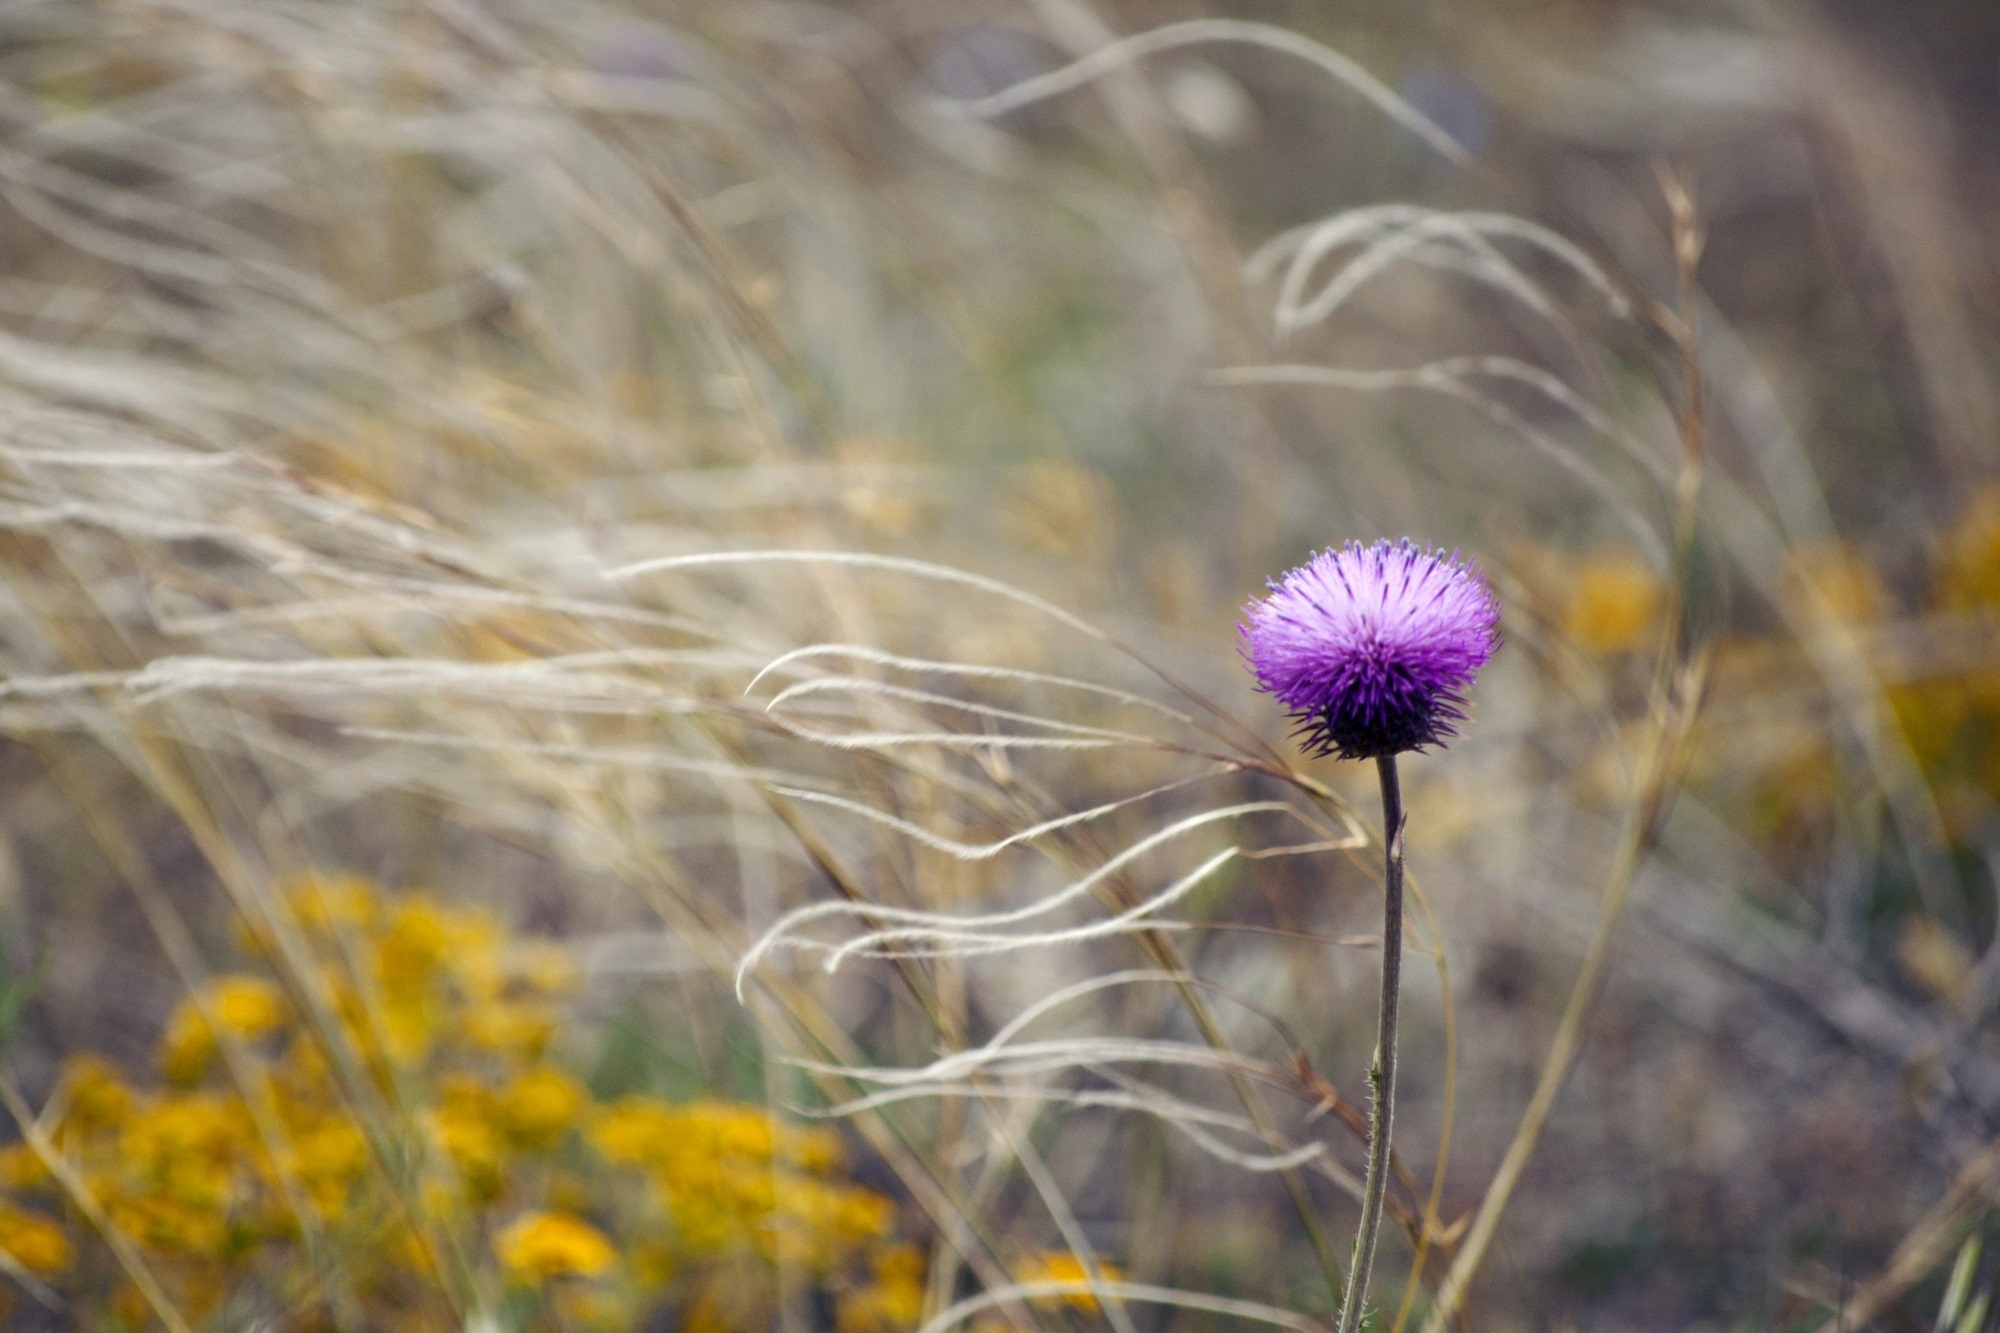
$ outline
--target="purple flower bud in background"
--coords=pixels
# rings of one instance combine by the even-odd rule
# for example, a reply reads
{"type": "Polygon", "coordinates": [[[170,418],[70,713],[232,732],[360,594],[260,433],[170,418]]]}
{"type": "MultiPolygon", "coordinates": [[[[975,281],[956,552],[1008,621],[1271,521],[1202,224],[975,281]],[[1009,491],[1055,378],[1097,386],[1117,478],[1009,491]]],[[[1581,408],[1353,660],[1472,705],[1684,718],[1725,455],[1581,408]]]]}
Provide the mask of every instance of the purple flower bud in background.
{"type": "Polygon", "coordinates": [[[1261,687],[1293,712],[1302,745],[1312,753],[1352,759],[1383,757],[1450,739],[1475,675],[1499,646],[1497,601],[1476,564],[1406,541],[1358,544],[1319,553],[1272,584],[1269,596],[1247,603],[1238,627],[1243,655],[1261,687]]]}

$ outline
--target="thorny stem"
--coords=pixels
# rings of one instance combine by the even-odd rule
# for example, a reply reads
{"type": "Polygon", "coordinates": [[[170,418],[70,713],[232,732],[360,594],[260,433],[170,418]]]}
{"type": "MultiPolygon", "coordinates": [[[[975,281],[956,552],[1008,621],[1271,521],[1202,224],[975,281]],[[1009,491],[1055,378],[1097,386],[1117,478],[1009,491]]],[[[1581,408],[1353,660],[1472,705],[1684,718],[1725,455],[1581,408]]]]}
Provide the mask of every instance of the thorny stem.
{"type": "Polygon", "coordinates": [[[1349,1279],[1338,1322],[1339,1333],[1354,1333],[1360,1324],[1379,1231],[1389,1166],[1394,1099],[1403,920],[1403,870],[1404,816],[1396,758],[1393,754],[1377,757],[1384,821],[1385,857],[1382,975],[1377,1047],[1369,1074],[1372,1093],[1369,1151],[1361,1217],[1349,1279]]]}

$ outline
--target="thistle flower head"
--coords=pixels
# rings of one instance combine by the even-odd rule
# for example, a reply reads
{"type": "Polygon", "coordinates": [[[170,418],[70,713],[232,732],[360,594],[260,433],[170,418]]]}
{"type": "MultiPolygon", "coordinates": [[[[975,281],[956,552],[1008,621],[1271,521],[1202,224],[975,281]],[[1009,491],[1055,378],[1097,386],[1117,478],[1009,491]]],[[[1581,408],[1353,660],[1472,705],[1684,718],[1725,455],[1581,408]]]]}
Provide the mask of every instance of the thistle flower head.
{"type": "Polygon", "coordinates": [[[1247,603],[1238,627],[1243,656],[1262,688],[1292,710],[1303,746],[1315,754],[1368,759],[1442,743],[1452,736],[1474,676],[1498,648],[1498,604],[1477,565],[1406,540],[1365,546],[1357,542],[1317,554],[1270,585],[1270,595],[1247,603]]]}

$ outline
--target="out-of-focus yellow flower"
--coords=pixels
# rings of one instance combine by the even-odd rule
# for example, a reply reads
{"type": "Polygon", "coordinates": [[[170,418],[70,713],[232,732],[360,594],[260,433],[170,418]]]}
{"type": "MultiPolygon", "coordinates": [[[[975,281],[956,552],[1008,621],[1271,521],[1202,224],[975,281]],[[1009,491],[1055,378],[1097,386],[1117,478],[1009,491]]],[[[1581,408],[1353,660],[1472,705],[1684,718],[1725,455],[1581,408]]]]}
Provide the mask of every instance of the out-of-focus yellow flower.
{"type": "Polygon", "coordinates": [[[1938,602],[1948,608],[1962,610],[2000,606],[2000,486],[1988,486],[1972,499],[1959,521],[1944,539],[1936,571],[1935,592],[1938,602]]]}
{"type": "Polygon", "coordinates": [[[829,1130],[816,1128],[795,1132],[789,1142],[790,1155],[801,1169],[814,1174],[828,1173],[838,1168],[842,1160],[842,1146],[839,1136],[829,1130]]]}
{"type": "Polygon", "coordinates": [[[1971,699],[1958,681],[1946,678],[1893,687],[1884,693],[1890,710],[1919,765],[1933,773],[1954,757],[1971,715],[1971,699]]]}
{"type": "MultiPolygon", "coordinates": [[[[213,1068],[217,1032],[259,1042],[246,1056],[254,1103],[233,1079],[210,1090],[162,1094],[131,1089],[112,1065],[86,1057],[66,1064],[51,1132],[113,1222],[142,1251],[182,1310],[198,1320],[249,1284],[310,1282],[304,1231],[317,1228],[352,1261],[346,1277],[364,1323],[391,1333],[435,1333],[449,1326],[441,1255],[483,1254],[482,1235],[509,1282],[538,1286],[621,1268],[619,1252],[585,1218],[615,1207],[631,1258],[629,1277],[611,1285],[565,1283],[546,1297],[545,1313],[563,1328],[629,1328],[647,1302],[677,1292],[682,1328],[767,1326],[773,1314],[761,1287],[734,1279],[742,1263],[795,1262],[822,1282],[847,1333],[894,1333],[915,1321],[923,1298],[920,1258],[886,1258],[897,1205],[841,1177],[838,1135],[783,1126],[760,1107],[714,1099],[677,1104],[636,1097],[600,1108],[583,1084],[541,1058],[556,1026],[555,998],[571,981],[561,949],[505,939],[491,916],[413,895],[392,902],[361,882],[314,880],[295,890],[312,981],[378,1088],[411,1100],[439,1164],[415,1181],[415,1206],[383,1175],[345,1075],[346,1047],[324,1047],[316,1027],[294,1023],[282,990],[259,975],[222,976],[175,1012],[159,1045],[160,1066],[179,1083],[193,1083],[213,1068]],[[543,1157],[581,1127],[597,1153],[543,1157]],[[496,1209],[531,1209],[495,1236],[496,1209]]],[[[92,1232],[65,1228],[12,1201],[27,1193],[52,1194],[48,1175],[24,1144],[1,1148],[0,1245],[27,1265],[107,1266],[92,1232]]],[[[78,1295],[79,1318],[146,1323],[132,1292],[78,1295]]]]}
{"type": "Polygon", "coordinates": [[[374,886],[360,876],[345,875],[328,877],[305,877],[284,887],[284,899],[298,923],[310,931],[327,934],[343,931],[358,931],[372,927],[380,915],[380,904],[374,886]]]}
{"type": "Polygon", "coordinates": [[[285,1023],[288,1011],[282,992],[269,981],[250,975],[230,975],[217,978],[209,984],[206,999],[215,1021],[232,1034],[247,1040],[253,1040],[274,1031],[285,1023]]]}
{"type": "Polygon", "coordinates": [[[67,1058],[62,1065],[66,1104],[64,1129],[91,1132],[117,1124],[130,1112],[134,1097],[117,1068],[101,1058],[91,1054],[67,1058]]]}
{"type": "Polygon", "coordinates": [[[328,1118],[309,1128],[292,1132],[291,1173],[323,1215],[335,1215],[344,1207],[367,1172],[370,1162],[367,1139],[358,1126],[345,1119],[328,1118]]]}
{"type": "Polygon", "coordinates": [[[463,1033],[468,1043],[480,1050],[514,1059],[531,1061],[539,1058],[554,1033],[556,1017],[543,1005],[505,1000],[471,1007],[464,1016],[463,1033]]]}
{"type": "Polygon", "coordinates": [[[643,1289],[654,1289],[666,1287],[679,1272],[681,1267],[676,1248],[656,1237],[642,1239],[633,1246],[628,1256],[627,1265],[633,1281],[643,1289]]]}
{"type": "Polygon", "coordinates": [[[575,1079],[550,1066],[540,1066],[517,1074],[498,1099],[500,1119],[511,1138],[525,1150],[540,1151],[555,1145],[580,1119],[589,1096],[575,1079]]]}
{"type": "Polygon", "coordinates": [[[70,1241],[62,1227],[52,1220],[6,1204],[0,1204],[0,1249],[27,1270],[44,1278],[56,1276],[70,1267],[74,1257],[70,1241]]]}
{"type": "Polygon", "coordinates": [[[609,1240],[593,1226],[570,1213],[528,1212],[517,1219],[495,1237],[494,1250],[508,1276],[518,1283],[537,1286],[560,1277],[594,1277],[609,1271],[617,1257],[609,1240]]]}
{"type": "Polygon", "coordinates": [[[493,1092],[476,1080],[464,1077],[446,1078],[440,1088],[438,1104],[428,1117],[436,1143],[451,1163],[469,1200],[483,1204],[499,1197],[504,1187],[504,1167],[509,1149],[498,1121],[499,1112],[493,1092]]]}
{"type": "Polygon", "coordinates": [[[1606,656],[1643,647],[1665,603],[1666,585],[1658,573],[1635,553],[1610,547],[1591,555],[1578,569],[1564,595],[1559,622],[1564,633],[1586,651],[1606,656]]]}
{"type": "Polygon", "coordinates": [[[53,1178],[42,1158],[25,1143],[17,1143],[0,1150],[0,1185],[17,1192],[26,1192],[38,1189],[50,1183],[53,1178]]]}
{"type": "MultiPolygon", "coordinates": [[[[405,1067],[415,1067],[423,1061],[432,1048],[439,1031],[439,1007],[434,996],[418,989],[392,990],[385,988],[376,1014],[383,1049],[392,1061],[405,1067]]],[[[364,1048],[372,1047],[373,1043],[364,1043],[364,1048]]]]}
{"type": "Polygon", "coordinates": [[[282,992],[269,981],[248,974],[217,977],[205,986],[199,1003],[192,999],[182,1001],[171,1015],[159,1048],[160,1068],[169,1081],[184,1086],[199,1081],[217,1052],[217,1039],[209,1018],[226,1032],[242,1040],[256,1040],[284,1025],[288,1013],[282,992]]]}
{"type": "MultiPolygon", "coordinates": [[[[1088,1277],[1084,1264],[1078,1256],[1069,1251],[1051,1251],[1034,1255],[1021,1270],[1020,1280],[1025,1283],[1086,1283],[1088,1277]]],[[[1044,1308],[1066,1305],[1079,1310],[1098,1310],[1097,1298],[1079,1285],[1079,1289],[1059,1295],[1036,1298],[1034,1303],[1044,1308]]],[[[1117,1265],[1100,1257],[1095,1261],[1101,1277],[1106,1282],[1123,1281],[1124,1273],[1117,1265]]]]}
{"type": "Polygon", "coordinates": [[[217,1051],[216,1039],[208,1024],[191,1001],[182,1001],[173,1012],[158,1047],[157,1054],[162,1075],[171,1083],[180,1086],[189,1086],[200,1080],[217,1051]]]}
{"type": "Polygon", "coordinates": [[[387,929],[376,942],[375,960],[376,980],[387,991],[411,991],[427,985],[439,969],[450,942],[450,931],[446,912],[427,900],[408,900],[398,905],[391,916],[387,929]]]}
{"type": "Polygon", "coordinates": [[[663,1102],[642,1096],[627,1096],[600,1112],[590,1128],[590,1136],[599,1153],[611,1164],[628,1167],[646,1167],[660,1165],[672,1151],[671,1142],[678,1125],[674,1111],[663,1102]]]}
{"type": "Polygon", "coordinates": [[[890,1200],[871,1191],[859,1189],[846,1189],[838,1192],[832,1223],[836,1234],[856,1240],[866,1240],[886,1235],[894,1219],[894,1207],[890,1200]]]}
{"type": "Polygon", "coordinates": [[[873,1264],[873,1280],[840,1305],[838,1319],[840,1333],[867,1333],[871,1330],[911,1328],[921,1319],[925,1296],[924,1281],[926,1265],[921,1252],[909,1244],[885,1247],[873,1264]]]}

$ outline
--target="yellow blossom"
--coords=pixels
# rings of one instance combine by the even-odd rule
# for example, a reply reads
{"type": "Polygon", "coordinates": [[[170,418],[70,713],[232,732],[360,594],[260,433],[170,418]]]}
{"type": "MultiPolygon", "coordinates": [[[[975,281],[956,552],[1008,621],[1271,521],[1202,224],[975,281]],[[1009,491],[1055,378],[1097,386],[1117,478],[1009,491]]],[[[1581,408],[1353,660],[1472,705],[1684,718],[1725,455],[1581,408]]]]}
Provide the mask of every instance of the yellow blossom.
{"type": "Polygon", "coordinates": [[[524,1148],[538,1151],[552,1146],[578,1122],[588,1098],[587,1092],[576,1080],[550,1066],[540,1066],[523,1072],[511,1081],[500,1097],[499,1108],[501,1121],[512,1138],[524,1148]]]}
{"type": "Polygon", "coordinates": [[[874,1280],[841,1302],[838,1311],[838,1325],[842,1333],[858,1333],[885,1328],[908,1328],[916,1325],[921,1317],[925,1297],[924,1280],[926,1264],[920,1251],[909,1245],[894,1245],[886,1248],[874,1261],[874,1280]]]}
{"type": "MultiPolygon", "coordinates": [[[[1034,1255],[1022,1269],[1021,1280],[1026,1283],[1056,1283],[1077,1284],[1077,1289],[1060,1295],[1038,1298],[1034,1303],[1039,1306],[1052,1307],[1061,1303],[1080,1310],[1097,1310],[1099,1301],[1084,1286],[1088,1279],[1086,1268],[1079,1256],[1067,1251],[1051,1251],[1034,1255]]],[[[1096,1264],[1101,1280],[1108,1282],[1123,1281],[1123,1270],[1113,1263],[1098,1257],[1096,1264]]]]}
{"type": "Polygon", "coordinates": [[[25,1269],[44,1278],[55,1276],[68,1268],[74,1257],[69,1238],[60,1225],[51,1220],[5,1204],[0,1204],[0,1249],[25,1269]]]}
{"type": "Polygon", "coordinates": [[[161,1072],[170,1083],[181,1086],[190,1085],[200,1080],[217,1051],[216,1039],[209,1025],[193,1002],[184,1000],[173,1011],[157,1048],[157,1056],[161,1072]]]}
{"type": "Polygon", "coordinates": [[[1566,593],[1559,620],[1564,633],[1588,652],[1609,655],[1642,647],[1664,604],[1666,587],[1658,573],[1637,555],[1617,548],[1596,553],[1581,565],[1566,593]]]}
{"type": "Polygon", "coordinates": [[[811,1173],[824,1174],[839,1167],[842,1157],[842,1145],[838,1135],[829,1130],[819,1128],[796,1132],[789,1144],[791,1155],[801,1169],[811,1173]]]}
{"type": "Polygon", "coordinates": [[[134,1098],[116,1067],[96,1055],[72,1056],[63,1063],[63,1083],[66,1093],[65,1127],[89,1132],[119,1123],[129,1112],[134,1098]]]}
{"type": "Polygon", "coordinates": [[[358,1126],[342,1118],[329,1118],[311,1128],[293,1132],[291,1171],[315,1206],[330,1216],[344,1207],[357,1183],[365,1176],[370,1160],[366,1138],[358,1126]]]}
{"type": "Polygon", "coordinates": [[[157,1051],[162,1071],[171,1082],[185,1086],[199,1080],[217,1052],[217,1040],[209,1018],[233,1036],[250,1041],[269,1034],[285,1023],[287,1011],[282,993],[270,982],[247,974],[218,977],[204,987],[199,1004],[192,998],[182,1001],[172,1013],[157,1051]]]}
{"type": "MultiPolygon", "coordinates": [[[[378,1089],[408,1100],[443,1168],[424,1172],[408,1208],[381,1170],[345,1076],[343,1048],[323,1046],[316,1028],[293,1023],[283,990],[262,975],[224,974],[173,1013],[160,1043],[159,1065],[175,1084],[194,1084],[213,1069],[218,1033],[260,1043],[247,1070],[274,1132],[231,1079],[204,1091],[153,1093],[130,1088],[116,1068],[92,1057],[69,1061],[50,1111],[53,1135],[116,1227],[141,1247],[175,1303],[200,1320],[250,1283],[302,1288],[312,1280],[302,1220],[340,1246],[359,1323],[391,1333],[432,1333],[445,1326],[441,1255],[473,1256],[475,1281],[538,1286],[622,1270],[617,1284],[566,1283],[545,1297],[545,1314],[561,1327],[627,1328],[655,1300],[672,1299],[680,1326],[763,1327],[773,1316],[766,1294],[735,1279],[740,1263],[794,1262],[824,1285],[844,1333],[897,1333],[918,1321],[924,1296],[922,1255],[892,1243],[896,1204],[840,1176],[841,1139],[829,1130],[785,1127],[761,1107],[711,1098],[682,1104],[634,1096],[600,1107],[585,1086],[541,1057],[559,1021],[554,999],[569,983],[568,958],[557,946],[507,940],[485,912],[447,907],[417,894],[389,900],[362,881],[315,879],[289,890],[303,933],[312,992],[324,996],[378,1089]],[[614,1200],[634,1232],[619,1248],[584,1218],[614,1200]],[[562,1144],[573,1129],[583,1129],[596,1154],[531,1159],[562,1144]],[[495,1207],[517,1190],[538,1206],[503,1228],[495,1207]]],[[[0,1249],[37,1273],[112,1271],[99,1237],[0,1199],[0,1249]]],[[[142,1325],[150,1317],[126,1290],[73,1292],[82,1326],[142,1325]]],[[[0,1189],[51,1194],[49,1176],[29,1148],[0,1146],[0,1189]]],[[[300,1327],[324,1327],[331,1312],[309,1301],[298,1310],[300,1327]]]]}
{"type": "Polygon", "coordinates": [[[886,1234],[893,1221],[894,1207],[890,1200],[871,1191],[856,1189],[839,1190],[832,1220],[833,1229],[840,1235],[855,1239],[868,1239],[886,1234]]]}
{"type": "Polygon", "coordinates": [[[663,1160],[677,1127],[677,1119],[671,1108],[656,1099],[628,1095],[598,1114],[591,1128],[591,1140],[605,1159],[615,1165],[630,1167],[657,1165],[663,1160]]]}
{"type": "Polygon", "coordinates": [[[247,1040],[259,1038],[280,1027],[286,1020],[287,1010],[282,993],[274,984],[254,976],[232,975],[216,978],[207,988],[207,1002],[216,1022],[234,1035],[247,1040]]]}
{"type": "Polygon", "coordinates": [[[495,1121],[497,1112],[490,1090],[470,1079],[448,1079],[441,1091],[440,1103],[430,1116],[431,1129],[441,1150],[455,1168],[468,1196],[483,1203],[499,1196],[503,1183],[503,1166],[507,1151],[503,1136],[495,1121]]]}
{"type": "Polygon", "coordinates": [[[2000,606],[2000,486],[1988,486],[1973,498],[1957,525],[1945,538],[1938,565],[1936,585],[1937,600],[1946,607],[1961,610],[2000,606]]]}
{"type": "Polygon", "coordinates": [[[17,1143],[0,1150],[0,1183],[13,1190],[23,1192],[36,1189],[50,1182],[51,1176],[44,1159],[25,1143],[17,1143]]]}
{"type": "Polygon", "coordinates": [[[425,900],[410,900],[399,904],[390,918],[388,928],[376,942],[375,957],[376,980],[386,991],[409,991],[426,985],[438,970],[449,943],[450,932],[445,911],[425,900]]]}
{"type": "Polygon", "coordinates": [[[515,1001],[498,1001],[473,1007],[465,1014],[463,1029],[466,1040],[475,1048],[511,1058],[531,1060],[537,1059],[553,1035],[556,1024],[554,1016],[543,1006],[515,1001]]]}
{"type": "Polygon", "coordinates": [[[368,928],[375,923],[380,909],[373,885],[359,876],[342,875],[329,877],[306,877],[287,886],[285,898],[297,922],[309,930],[325,933],[368,928]]]}
{"type": "Polygon", "coordinates": [[[493,1250],[510,1278],[526,1285],[540,1285],[552,1279],[571,1276],[592,1277],[611,1269],[617,1257],[608,1239],[588,1223],[572,1214],[528,1211],[497,1235],[493,1250]]]}

